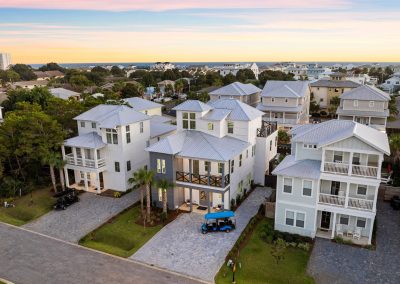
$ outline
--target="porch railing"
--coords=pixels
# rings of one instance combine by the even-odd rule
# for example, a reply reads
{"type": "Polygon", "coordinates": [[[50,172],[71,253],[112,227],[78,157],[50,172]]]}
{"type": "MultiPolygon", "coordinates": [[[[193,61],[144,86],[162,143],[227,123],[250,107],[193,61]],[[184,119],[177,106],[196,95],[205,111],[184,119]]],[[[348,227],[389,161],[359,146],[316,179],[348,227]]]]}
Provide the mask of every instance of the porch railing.
{"type": "Polygon", "coordinates": [[[67,154],[66,156],[65,154],[65,159],[67,163],[67,164],[85,167],[93,168],[97,168],[105,166],[106,165],[105,160],[104,158],[98,159],[97,162],[97,167],[96,166],[96,160],[92,159],[84,159],[80,156],[77,157],[76,160],[74,159],[73,154],[67,154]]]}
{"type": "Polygon", "coordinates": [[[348,174],[349,169],[349,165],[344,163],[324,162],[324,170],[325,172],[329,172],[343,174],[348,174]]]}
{"type": "Polygon", "coordinates": [[[352,175],[359,176],[368,177],[372,177],[376,178],[378,175],[378,167],[367,166],[359,165],[353,165],[352,168],[352,175]]]}
{"type": "Polygon", "coordinates": [[[373,205],[374,201],[372,200],[362,199],[349,197],[348,200],[348,207],[359,209],[368,210],[370,211],[373,210],[373,205]]]}
{"type": "MultiPolygon", "coordinates": [[[[176,180],[178,181],[196,184],[209,186],[218,187],[223,187],[223,177],[221,176],[196,174],[187,172],[177,171],[176,174],[176,180]]],[[[230,181],[230,177],[228,173],[227,175],[224,176],[224,186],[225,186],[229,185],[230,181]]]]}
{"type": "Polygon", "coordinates": [[[345,197],[335,195],[319,193],[319,203],[321,203],[333,205],[340,206],[344,206],[345,202],[345,197]]]}

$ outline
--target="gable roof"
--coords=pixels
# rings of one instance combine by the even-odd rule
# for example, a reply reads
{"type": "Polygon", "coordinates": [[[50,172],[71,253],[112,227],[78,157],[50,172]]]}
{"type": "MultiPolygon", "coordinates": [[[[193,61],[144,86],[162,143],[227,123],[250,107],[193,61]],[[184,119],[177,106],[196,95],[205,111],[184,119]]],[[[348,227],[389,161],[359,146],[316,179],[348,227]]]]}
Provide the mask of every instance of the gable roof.
{"type": "Polygon", "coordinates": [[[342,99],[352,99],[359,100],[378,101],[389,101],[391,96],[387,93],[373,86],[366,85],[362,85],[354,89],[345,92],[339,97],[342,99]]]}
{"type": "Polygon", "coordinates": [[[235,82],[228,85],[215,90],[209,93],[211,95],[219,95],[240,96],[244,96],[249,95],[260,92],[262,90],[252,84],[244,84],[240,82],[235,82]]]}
{"type": "Polygon", "coordinates": [[[218,100],[207,102],[215,111],[216,109],[231,110],[227,117],[231,120],[236,121],[250,121],[255,119],[264,115],[264,113],[260,111],[255,108],[243,103],[236,99],[218,99],[218,100]]]}
{"type": "Polygon", "coordinates": [[[303,178],[307,178],[316,180],[320,178],[320,173],[321,161],[305,159],[306,160],[297,160],[296,162],[294,155],[287,155],[284,159],[272,172],[273,175],[281,175],[293,177],[303,178]]]}
{"type": "Polygon", "coordinates": [[[59,98],[67,100],[67,99],[71,97],[75,97],[80,96],[80,94],[76,92],[62,88],[53,88],[49,90],[52,95],[59,98]]]}
{"type": "Polygon", "coordinates": [[[356,88],[360,86],[361,85],[353,81],[347,80],[333,80],[325,79],[321,79],[317,81],[310,84],[311,87],[319,87],[338,88],[356,88]]]}
{"type": "Polygon", "coordinates": [[[299,142],[312,144],[316,144],[318,148],[340,141],[353,136],[359,139],[365,143],[390,156],[390,151],[388,139],[386,134],[375,129],[353,121],[343,120],[331,120],[318,124],[313,124],[303,125],[295,127],[291,130],[291,134],[293,135],[292,142],[299,142]]]}
{"type": "Polygon", "coordinates": [[[144,99],[137,97],[133,97],[131,98],[127,98],[122,101],[124,101],[128,103],[134,110],[139,111],[147,110],[157,108],[162,108],[163,106],[164,105],[160,104],[144,99]]]}
{"type": "Polygon", "coordinates": [[[147,148],[146,151],[160,153],[175,155],[198,159],[205,159],[217,161],[227,161],[238,155],[251,145],[249,143],[232,137],[227,136],[220,138],[199,131],[191,130],[185,130],[167,137],[147,148]]]}
{"type": "Polygon", "coordinates": [[[127,106],[123,105],[99,105],[89,110],[74,118],[75,120],[90,121],[98,123],[101,128],[115,128],[115,127],[129,124],[150,119],[150,117],[127,106]]]}
{"type": "Polygon", "coordinates": [[[265,85],[261,95],[263,97],[272,97],[295,98],[299,98],[304,97],[309,89],[309,85],[307,81],[277,81],[269,80],[265,85]]]}
{"type": "Polygon", "coordinates": [[[214,108],[211,107],[211,106],[204,103],[200,101],[196,100],[188,100],[174,107],[172,110],[180,111],[184,111],[201,112],[208,111],[214,108]]]}

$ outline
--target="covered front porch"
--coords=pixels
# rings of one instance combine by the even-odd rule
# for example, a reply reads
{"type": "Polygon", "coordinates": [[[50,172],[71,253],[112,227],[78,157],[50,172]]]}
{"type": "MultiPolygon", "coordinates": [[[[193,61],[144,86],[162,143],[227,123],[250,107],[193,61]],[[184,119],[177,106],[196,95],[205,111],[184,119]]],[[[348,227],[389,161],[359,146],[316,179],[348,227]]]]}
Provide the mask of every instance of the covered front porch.
{"type": "Polygon", "coordinates": [[[105,191],[104,185],[103,172],[89,172],[82,170],[71,169],[67,167],[63,168],[65,172],[66,186],[74,189],[93,193],[100,194],[105,191]],[[71,176],[73,181],[71,183],[71,176]]]}
{"type": "Polygon", "coordinates": [[[374,223],[374,217],[364,217],[356,216],[333,212],[328,211],[318,210],[317,214],[316,233],[316,237],[331,239],[339,237],[346,241],[347,240],[359,245],[370,245],[372,240],[373,229],[374,223]]]}

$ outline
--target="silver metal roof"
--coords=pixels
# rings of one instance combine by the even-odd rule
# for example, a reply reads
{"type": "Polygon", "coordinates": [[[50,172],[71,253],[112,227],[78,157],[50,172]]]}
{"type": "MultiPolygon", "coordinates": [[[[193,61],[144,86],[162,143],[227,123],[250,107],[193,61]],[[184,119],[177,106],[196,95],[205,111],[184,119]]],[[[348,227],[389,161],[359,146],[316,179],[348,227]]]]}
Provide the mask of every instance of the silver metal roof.
{"type": "Polygon", "coordinates": [[[261,111],[265,111],[284,112],[289,112],[296,113],[300,112],[303,108],[302,104],[294,107],[280,106],[266,106],[261,103],[260,102],[257,106],[257,109],[261,111]]]}
{"type": "Polygon", "coordinates": [[[205,120],[216,121],[220,121],[226,118],[231,112],[231,110],[225,109],[214,109],[210,111],[202,118],[205,120]]]}
{"type": "Polygon", "coordinates": [[[91,132],[86,134],[81,135],[65,140],[64,143],[65,146],[74,147],[84,148],[97,149],[102,148],[106,146],[106,143],[103,142],[101,136],[100,136],[95,132],[91,132]]]}
{"type": "Polygon", "coordinates": [[[182,157],[188,158],[219,161],[228,161],[241,153],[251,145],[249,143],[232,137],[227,136],[220,138],[199,131],[191,130],[185,130],[167,137],[147,148],[146,151],[160,153],[175,155],[182,157]]]}
{"type": "Polygon", "coordinates": [[[211,92],[210,91],[210,95],[220,95],[239,96],[243,96],[250,95],[256,93],[263,91],[262,90],[252,84],[244,84],[240,82],[235,82],[233,83],[225,86],[211,92]]]}
{"type": "Polygon", "coordinates": [[[343,108],[339,106],[336,113],[340,115],[357,116],[362,116],[381,117],[389,117],[389,110],[387,109],[381,112],[375,111],[368,111],[350,110],[343,110],[343,108]]]}
{"type": "Polygon", "coordinates": [[[75,97],[80,96],[80,94],[76,92],[62,88],[51,88],[53,89],[49,89],[49,90],[52,95],[61,99],[67,100],[68,99],[71,97],[75,97]]]}
{"type": "Polygon", "coordinates": [[[366,85],[362,85],[362,86],[356,88],[345,92],[339,97],[342,99],[356,100],[377,101],[389,101],[391,96],[387,93],[373,86],[366,85]]]}
{"type": "Polygon", "coordinates": [[[147,110],[157,108],[162,108],[163,106],[164,105],[160,104],[144,99],[137,97],[133,97],[131,98],[127,98],[123,100],[128,103],[134,110],[139,111],[147,110]]]}
{"type": "Polygon", "coordinates": [[[208,111],[212,109],[212,107],[200,101],[196,100],[188,100],[174,107],[173,110],[180,111],[184,111],[201,112],[208,111]]]}
{"type": "Polygon", "coordinates": [[[321,161],[313,160],[305,159],[307,160],[300,160],[296,161],[294,155],[289,155],[273,170],[272,174],[277,175],[281,175],[291,177],[306,178],[315,180],[319,180],[321,172],[320,171],[321,161]]]}
{"type": "Polygon", "coordinates": [[[255,119],[264,115],[264,113],[260,111],[255,108],[250,106],[235,99],[218,99],[218,100],[207,102],[214,109],[222,109],[231,111],[228,116],[228,119],[235,121],[250,121],[255,119]]]}
{"type": "Polygon", "coordinates": [[[265,85],[261,95],[263,97],[272,97],[295,98],[300,98],[304,97],[309,89],[309,83],[306,81],[277,81],[269,80],[265,85]]]}
{"type": "Polygon", "coordinates": [[[163,135],[164,135],[171,132],[176,131],[177,127],[174,125],[162,123],[157,123],[151,122],[150,125],[150,137],[153,138],[163,135]]]}

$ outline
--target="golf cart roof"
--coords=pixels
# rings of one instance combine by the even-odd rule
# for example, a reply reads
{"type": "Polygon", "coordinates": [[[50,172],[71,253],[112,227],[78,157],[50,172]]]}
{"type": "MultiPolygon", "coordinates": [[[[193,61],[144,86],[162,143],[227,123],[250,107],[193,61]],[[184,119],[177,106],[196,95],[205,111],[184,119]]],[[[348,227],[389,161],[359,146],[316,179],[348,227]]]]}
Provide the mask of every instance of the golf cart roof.
{"type": "Polygon", "coordinates": [[[206,214],[205,217],[206,220],[213,219],[221,219],[233,217],[235,216],[233,211],[221,211],[223,212],[210,213],[206,214]]]}

